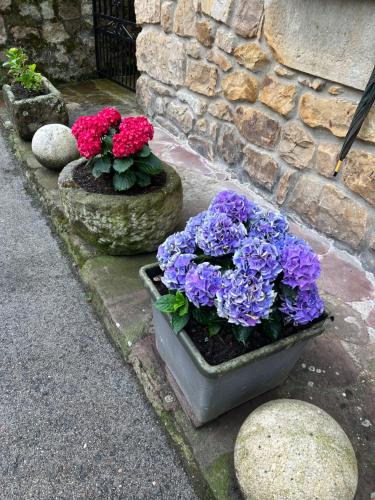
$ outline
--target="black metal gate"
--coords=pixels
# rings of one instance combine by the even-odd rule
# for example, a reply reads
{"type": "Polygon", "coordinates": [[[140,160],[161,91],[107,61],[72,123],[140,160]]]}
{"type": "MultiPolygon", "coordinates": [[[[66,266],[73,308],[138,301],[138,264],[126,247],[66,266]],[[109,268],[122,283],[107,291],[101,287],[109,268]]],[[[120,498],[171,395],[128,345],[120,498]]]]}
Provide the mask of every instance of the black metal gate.
{"type": "Polygon", "coordinates": [[[99,75],[113,80],[127,88],[135,91],[136,81],[138,77],[138,73],[136,63],[136,38],[140,30],[135,23],[134,0],[93,0],[94,25],[95,33],[96,54],[97,70],[99,75]]]}

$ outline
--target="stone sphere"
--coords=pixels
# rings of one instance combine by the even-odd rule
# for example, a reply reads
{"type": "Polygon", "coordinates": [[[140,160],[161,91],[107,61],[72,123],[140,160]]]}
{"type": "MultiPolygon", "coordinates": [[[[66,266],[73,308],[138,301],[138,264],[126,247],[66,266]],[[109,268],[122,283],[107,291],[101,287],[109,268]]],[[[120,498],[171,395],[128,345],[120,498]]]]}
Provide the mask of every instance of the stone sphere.
{"type": "Polygon", "coordinates": [[[358,474],[356,457],[349,439],[338,423],[324,411],[312,404],[297,400],[279,399],[261,405],[247,418],[241,428],[236,441],[234,455],[236,475],[245,498],[253,500],[328,500],[353,500],[357,488],[358,474]]]}
{"type": "Polygon", "coordinates": [[[59,171],[66,165],[80,156],[77,148],[76,141],[69,127],[61,124],[50,124],[40,127],[32,138],[32,151],[38,161],[46,168],[59,171]]]}

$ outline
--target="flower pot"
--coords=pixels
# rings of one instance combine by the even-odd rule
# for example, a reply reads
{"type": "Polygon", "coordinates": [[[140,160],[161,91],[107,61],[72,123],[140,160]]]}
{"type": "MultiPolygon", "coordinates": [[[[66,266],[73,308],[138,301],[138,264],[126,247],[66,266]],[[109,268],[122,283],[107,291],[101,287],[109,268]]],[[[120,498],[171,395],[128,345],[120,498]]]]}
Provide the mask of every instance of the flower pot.
{"type": "Polygon", "coordinates": [[[18,100],[12,92],[10,85],[3,85],[3,96],[13,127],[23,140],[31,140],[34,134],[41,126],[53,123],[64,124],[68,124],[69,118],[66,106],[60,92],[47,79],[43,77],[43,84],[48,93],[44,95],[18,100]]]}
{"type": "Polygon", "coordinates": [[[164,164],[166,175],[166,182],[164,186],[144,194],[134,195],[119,194],[113,195],[90,193],[81,188],[74,180],[73,176],[75,169],[84,163],[86,159],[81,159],[68,164],[61,172],[58,181],[59,189],[65,215],[78,234],[95,246],[110,255],[130,255],[155,251],[164,240],[177,227],[182,207],[182,185],[180,177],[171,166],[164,164]]]}
{"type": "MultiPolygon", "coordinates": [[[[323,332],[325,328],[325,319],[300,332],[216,366],[209,365],[202,356],[191,340],[187,333],[183,330],[177,335],[172,330],[169,315],[161,312],[153,305],[153,317],[157,350],[181,391],[188,406],[188,413],[193,415],[193,423],[198,426],[208,422],[231,409],[282,384],[285,380],[301,354],[307,342],[323,332]]],[[[161,273],[157,263],[142,267],[140,271],[141,278],[149,292],[154,303],[160,296],[151,278],[161,273]]]]}

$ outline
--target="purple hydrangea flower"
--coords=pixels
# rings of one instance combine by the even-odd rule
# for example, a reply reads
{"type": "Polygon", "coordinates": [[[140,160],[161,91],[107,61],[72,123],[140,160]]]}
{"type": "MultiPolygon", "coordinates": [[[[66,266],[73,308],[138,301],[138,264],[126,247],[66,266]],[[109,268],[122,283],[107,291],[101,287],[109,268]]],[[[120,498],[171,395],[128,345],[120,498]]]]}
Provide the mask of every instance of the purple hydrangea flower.
{"type": "Polygon", "coordinates": [[[307,242],[304,241],[289,233],[286,233],[283,237],[278,239],[275,243],[276,246],[279,252],[280,253],[281,253],[284,247],[295,244],[302,245],[310,249],[310,247],[307,242]]]}
{"type": "Polygon", "coordinates": [[[260,320],[269,315],[273,303],[276,295],[270,282],[256,277],[249,277],[239,270],[228,271],[223,275],[222,286],[218,291],[216,300],[217,312],[220,317],[227,319],[229,323],[245,326],[254,326],[262,321],[260,320]]]}
{"type": "Polygon", "coordinates": [[[168,237],[163,244],[159,246],[157,254],[157,258],[159,265],[162,270],[166,269],[167,266],[172,257],[177,254],[191,254],[195,252],[196,246],[194,238],[192,238],[190,234],[185,231],[181,231],[183,232],[178,232],[168,237]]]}
{"type": "Polygon", "coordinates": [[[225,214],[234,222],[245,222],[250,219],[253,213],[257,210],[257,206],[244,196],[240,195],[233,191],[227,190],[228,191],[223,191],[217,194],[210,204],[209,211],[213,213],[221,213],[225,214]]]}
{"type": "Polygon", "coordinates": [[[197,230],[202,224],[208,212],[207,211],[203,211],[192,217],[188,220],[184,231],[185,233],[189,234],[192,239],[195,239],[197,230]]]}
{"type": "Polygon", "coordinates": [[[249,232],[249,236],[260,238],[265,240],[269,242],[275,243],[279,240],[283,239],[288,230],[288,223],[286,219],[280,214],[273,212],[269,212],[261,211],[258,215],[253,221],[250,226],[249,232]]]}
{"type": "Polygon", "coordinates": [[[285,314],[287,322],[291,322],[295,325],[306,325],[323,314],[324,310],[324,303],[319,295],[317,286],[315,284],[304,290],[299,289],[294,300],[286,297],[282,297],[282,304],[280,308],[280,311],[285,314]]]}
{"type": "Polygon", "coordinates": [[[282,269],[279,263],[279,253],[275,245],[272,244],[258,238],[246,238],[242,243],[240,248],[234,253],[233,261],[237,269],[249,276],[254,276],[261,277],[265,280],[274,281],[282,269]]]}
{"type": "Polygon", "coordinates": [[[220,271],[221,267],[212,265],[207,262],[205,262],[191,268],[186,275],[185,286],[185,291],[187,298],[197,307],[206,306],[213,307],[216,294],[221,285],[222,277],[220,271]]]}
{"type": "Polygon", "coordinates": [[[320,277],[320,263],[316,254],[305,244],[294,243],[284,246],[281,252],[281,258],[280,262],[283,270],[283,277],[282,282],[294,288],[297,287],[303,289],[310,287],[320,277]]]}
{"type": "Polygon", "coordinates": [[[197,231],[196,242],[199,247],[206,255],[217,256],[233,253],[240,245],[242,240],[246,235],[246,229],[242,223],[234,223],[227,215],[220,213],[209,213],[204,220],[202,224],[197,231]]]}
{"type": "Polygon", "coordinates": [[[191,261],[197,256],[193,254],[175,254],[171,259],[168,264],[161,279],[164,284],[168,289],[172,290],[185,291],[185,284],[186,276],[189,270],[197,264],[191,261]]]}

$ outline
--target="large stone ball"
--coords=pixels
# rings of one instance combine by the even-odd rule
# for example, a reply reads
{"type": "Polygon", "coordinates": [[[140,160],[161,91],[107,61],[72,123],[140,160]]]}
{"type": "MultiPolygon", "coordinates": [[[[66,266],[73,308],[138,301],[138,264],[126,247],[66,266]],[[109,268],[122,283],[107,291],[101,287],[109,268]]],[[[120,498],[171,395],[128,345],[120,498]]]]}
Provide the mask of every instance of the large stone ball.
{"type": "Polygon", "coordinates": [[[61,124],[50,124],[40,127],[32,138],[32,151],[38,161],[44,166],[49,169],[60,171],[63,167],[80,156],[77,148],[76,141],[69,127],[61,124]]]}
{"type": "Polygon", "coordinates": [[[358,478],[356,457],[349,439],[338,423],[324,411],[312,404],[297,400],[280,399],[266,403],[256,409],[246,420],[241,428],[236,441],[234,458],[237,478],[245,498],[253,500],[328,500],[353,500],[356,491],[358,478]]]}

